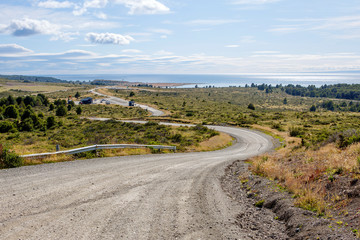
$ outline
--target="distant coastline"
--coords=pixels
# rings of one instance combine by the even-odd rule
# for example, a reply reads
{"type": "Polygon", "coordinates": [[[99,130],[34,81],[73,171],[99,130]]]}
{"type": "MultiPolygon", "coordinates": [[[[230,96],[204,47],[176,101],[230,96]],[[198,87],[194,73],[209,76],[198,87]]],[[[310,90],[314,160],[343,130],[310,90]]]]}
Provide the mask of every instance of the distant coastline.
{"type": "MultiPolygon", "coordinates": [[[[251,73],[243,74],[77,74],[55,75],[39,75],[38,77],[28,76],[33,81],[39,81],[39,79],[45,79],[45,82],[52,82],[56,81],[64,83],[71,82],[86,84],[90,84],[96,80],[113,81],[126,83],[126,86],[139,85],[151,85],[157,87],[192,88],[196,86],[201,87],[211,86],[218,87],[243,86],[248,85],[252,83],[257,84],[264,84],[263,83],[274,86],[279,84],[286,85],[291,84],[305,86],[313,85],[319,87],[326,84],[331,85],[340,83],[353,84],[360,84],[360,72],[331,73],[327,72],[328,73],[280,73],[258,74],[251,73]]],[[[22,75],[11,75],[19,77],[22,75]]],[[[22,76],[22,80],[24,80],[24,76],[22,76]]]]}

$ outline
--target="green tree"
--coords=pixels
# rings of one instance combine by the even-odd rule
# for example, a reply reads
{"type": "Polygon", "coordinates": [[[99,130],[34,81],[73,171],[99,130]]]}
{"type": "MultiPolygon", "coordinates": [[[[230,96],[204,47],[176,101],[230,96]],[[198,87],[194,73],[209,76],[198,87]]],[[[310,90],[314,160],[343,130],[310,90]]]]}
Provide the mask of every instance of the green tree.
{"type": "Polygon", "coordinates": [[[60,105],[56,110],[56,116],[63,116],[67,115],[67,110],[65,106],[64,105],[60,105]]]}
{"type": "Polygon", "coordinates": [[[16,101],[19,106],[23,101],[23,98],[20,96],[16,98],[16,101]]]}
{"type": "Polygon", "coordinates": [[[30,132],[34,130],[34,124],[32,119],[30,118],[26,118],[25,120],[21,121],[20,126],[20,130],[23,131],[28,131],[30,132]]]}
{"type": "Polygon", "coordinates": [[[33,113],[28,109],[26,109],[21,116],[21,119],[22,121],[28,118],[30,118],[33,113]]]}
{"type": "Polygon", "coordinates": [[[82,113],[82,108],[80,106],[76,108],[76,113],[79,115],[83,114],[82,113]]]}
{"type": "Polygon", "coordinates": [[[78,99],[80,97],[80,93],[78,92],[76,92],[75,97],[76,98],[78,99]]]}
{"type": "Polygon", "coordinates": [[[288,103],[287,98],[284,98],[283,100],[283,104],[286,105],[288,103]]]}
{"type": "Polygon", "coordinates": [[[7,99],[8,105],[15,105],[15,101],[16,102],[13,96],[9,95],[7,99]]]}
{"type": "Polygon", "coordinates": [[[68,102],[68,105],[71,105],[73,108],[75,106],[75,102],[71,100],[71,101],[68,102]]]}
{"type": "Polygon", "coordinates": [[[0,124],[0,133],[5,133],[10,132],[16,130],[15,124],[13,122],[9,121],[1,121],[0,124]]]}
{"type": "Polygon", "coordinates": [[[12,118],[17,119],[19,117],[19,113],[17,109],[14,105],[11,105],[7,107],[6,108],[4,112],[4,117],[7,118],[12,118]]]}
{"type": "Polygon", "coordinates": [[[135,94],[132,90],[129,95],[129,97],[131,97],[135,96],[135,94]]]}
{"type": "Polygon", "coordinates": [[[316,110],[316,106],[314,105],[313,104],[310,108],[311,113],[312,112],[315,112],[316,110]]]}
{"type": "Polygon", "coordinates": [[[49,129],[56,125],[55,117],[54,116],[50,116],[48,117],[47,117],[46,121],[46,125],[48,129],[49,129]]]}
{"type": "Polygon", "coordinates": [[[49,107],[49,111],[53,111],[55,108],[55,106],[52,102],[49,107]]]}
{"type": "Polygon", "coordinates": [[[31,106],[35,106],[35,102],[34,98],[30,96],[26,96],[23,101],[24,101],[24,103],[26,106],[31,105],[31,106]]]}
{"type": "Polygon", "coordinates": [[[255,110],[255,106],[251,103],[248,105],[248,109],[253,110],[255,110]]]}

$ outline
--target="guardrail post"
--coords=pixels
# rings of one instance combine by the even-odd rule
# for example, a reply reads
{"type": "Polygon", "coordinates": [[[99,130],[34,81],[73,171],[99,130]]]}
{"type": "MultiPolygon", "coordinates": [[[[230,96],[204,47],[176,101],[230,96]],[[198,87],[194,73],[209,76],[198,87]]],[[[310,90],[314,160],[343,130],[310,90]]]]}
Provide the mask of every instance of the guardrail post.
{"type": "Polygon", "coordinates": [[[58,145],[56,145],[56,150],[57,152],[60,151],[60,146],[58,145]]]}

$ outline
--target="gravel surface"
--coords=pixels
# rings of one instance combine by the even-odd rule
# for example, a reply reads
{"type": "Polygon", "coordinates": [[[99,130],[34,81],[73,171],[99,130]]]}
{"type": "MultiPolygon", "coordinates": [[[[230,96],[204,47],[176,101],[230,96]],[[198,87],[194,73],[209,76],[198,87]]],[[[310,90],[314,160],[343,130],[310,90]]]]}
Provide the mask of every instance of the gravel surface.
{"type": "Polygon", "coordinates": [[[230,198],[222,190],[220,180],[226,166],[235,160],[242,159],[267,151],[272,148],[272,142],[268,137],[256,132],[236,128],[216,127],[217,130],[227,132],[238,138],[238,142],[229,148],[213,152],[148,155],[94,159],[23,167],[15,169],[0,170],[0,239],[252,239],[249,232],[244,233],[236,223],[239,212],[245,212],[246,208],[230,198]]]}

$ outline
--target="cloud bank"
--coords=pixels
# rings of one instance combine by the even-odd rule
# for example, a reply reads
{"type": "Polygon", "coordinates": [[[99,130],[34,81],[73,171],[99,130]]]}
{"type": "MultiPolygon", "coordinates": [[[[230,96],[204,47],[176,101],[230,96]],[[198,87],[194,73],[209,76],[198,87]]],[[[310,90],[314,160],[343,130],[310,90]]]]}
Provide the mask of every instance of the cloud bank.
{"type": "Polygon", "coordinates": [[[31,53],[32,51],[22,46],[15,44],[0,44],[0,54],[18,54],[31,53]]]}
{"type": "Polygon", "coordinates": [[[91,33],[86,34],[86,40],[92,43],[101,44],[109,44],[122,45],[126,45],[130,44],[131,41],[135,41],[134,40],[131,36],[112,33],[95,33],[91,32],[91,33]]]}
{"type": "Polygon", "coordinates": [[[62,2],[51,0],[47,0],[49,1],[39,2],[38,5],[39,7],[48,8],[58,9],[63,8],[69,8],[74,7],[74,3],[68,1],[64,1],[62,2]]]}
{"type": "Polygon", "coordinates": [[[168,13],[171,11],[168,7],[161,3],[155,0],[115,0],[116,3],[122,4],[129,8],[130,9],[128,13],[131,15],[142,14],[163,14],[168,13]]]}

